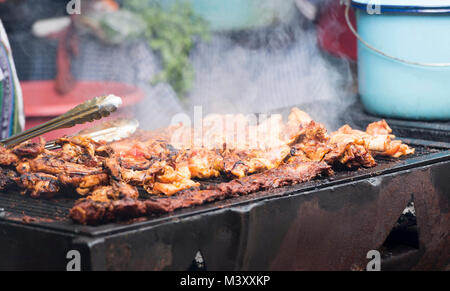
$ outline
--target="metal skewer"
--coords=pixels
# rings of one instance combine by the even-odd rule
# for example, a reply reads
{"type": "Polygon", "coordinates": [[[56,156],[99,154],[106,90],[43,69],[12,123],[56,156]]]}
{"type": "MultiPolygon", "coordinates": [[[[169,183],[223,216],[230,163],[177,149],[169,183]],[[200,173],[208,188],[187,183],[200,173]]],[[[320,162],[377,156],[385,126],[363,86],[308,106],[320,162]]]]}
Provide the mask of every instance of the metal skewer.
{"type": "Polygon", "coordinates": [[[0,144],[6,147],[12,147],[27,140],[57,129],[72,127],[75,125],[98,120],[109,115],[118,109],[122,102],[121,98],[113,95],[96,97],[81,104],[75,107],[64,114],[40,125],[34,127],[9,138],[0,141],[0,144]]]}

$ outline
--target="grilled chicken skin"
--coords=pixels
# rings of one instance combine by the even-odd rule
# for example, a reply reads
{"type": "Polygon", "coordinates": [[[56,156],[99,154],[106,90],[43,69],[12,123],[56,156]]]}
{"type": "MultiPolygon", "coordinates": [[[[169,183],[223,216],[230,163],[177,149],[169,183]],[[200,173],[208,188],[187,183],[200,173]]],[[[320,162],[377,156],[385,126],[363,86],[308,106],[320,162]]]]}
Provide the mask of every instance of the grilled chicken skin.
{"type": "Polygon", "coordinates": [[[332,175],[332,168],[347,167],[372,167],[376,165],[375,156],[379,155],[397,157],[414,153],[414,149],[396,139],[385,120],[369,124],[365,131],[357,130],[345,125],[330,134],[323,125],[315,121],[306,113],[294,107],[285,121],[280,114],[263,118],[257,122],[248,116],[240,114],[232,115],[209,115],[202,120],[203,131],[200,135],[194,128],[181,124],[154,131],[139,131],[129,137],[113,142],[97,142],[82,136],[60,138],[55,143],[62,147],[58,150],[45,150],[45,140],[23,143],[11,149],[0,147],[0,190],[17,187],[35,197],[49,197],[70,191],[82,196],[70,212],[70,217],[77,223],[93,224],[118,218],[137,217],[154,213],[163,213],[208,202],[304,182],[321,175],[332,175]],[[226,182],[215,183],[205,188],[201,181],[219,177],[226,182]],[[138,188],[148,192],[146,200],[139,196],[138,188]]]}

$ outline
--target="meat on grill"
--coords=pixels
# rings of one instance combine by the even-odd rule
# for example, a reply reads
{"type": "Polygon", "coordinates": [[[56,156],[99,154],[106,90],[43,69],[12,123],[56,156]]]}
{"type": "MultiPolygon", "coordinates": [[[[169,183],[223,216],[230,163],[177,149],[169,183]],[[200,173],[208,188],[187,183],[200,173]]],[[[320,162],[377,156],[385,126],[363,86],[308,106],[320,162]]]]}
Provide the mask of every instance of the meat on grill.
{"type": "Polygon", "coordinates": [[[111,200],[97,199],[90,197],[79,200],[70,211],[70,216],[75,222],[83,224],[97,224],[101,222],[118,219],[132,218],[157,213],[167,213],[181,208],[185,208],[231,197],[241,196],[260,191],[273,189],[284,186],[297,184],[308,181],[322,174],[326,175],[330,175],[332,171],[330,166],[323,162],[313,162],[295,161],[291,163],[284,164],[277,168],[228,182],[220,183],[204,190],[196,189],[191,189],[183,191],[173,196],[155,198],[144,201],[139,200],[128,197],[120,200],[111,200]]]}
{"type": "Polygon", "coordinates": [[[191,126],[177,125],[155,131],[139,131],[132,136],[112,143],[97,142],[85,137],[65,137],[56,141],[62,148],[58,150],[46,150],[44,141],[23,143],[10,150],[0,147],[0,191],[14,185],[36,197],[42,196],[50,197],[61,192],[73,191],[85,197],[78,201],[70,213],[71,218],[78,223],[95,223],[119,218],[136,217],[153,213],[163,213],[212,201],[309,181],[322,174],[331,175],[333,166],[356,167],[372,167],[376,165],[374,156],[381,155],[396,157],[413,153],[414,149],[393,138],[392,131],[384,120],[369,125],[365,132],[353,129],[347,124],[329,135],[323,125],[312,120],[310,116],[297,108],[293,108],[286,122],[277,114],[256,123],[243,115],[210,115],[203,120],[203,134],[199,135],[191,126]],[[224,177],[229,181],[200,189],[199,180],[224,177]],[[147,191],[151,198],[140,201],[137,187],[147,191]]]}
{"type": "Polygon", "coordinates": [[[16,185],[19,181],[18,175],[16,171],[15,171],[11,168],[0,168],[0,191],[6,190],[7,189],[12,186],[16,185]]]}
{"type": "Polygon", "coordinates": [[[59,193],[61,189],[70,188],[76,189],[76,192],[82,195],[89,193],[93,188],[109,182],[109,177],[103,168],[102,163],[103,157],[95,155],[91,148],[100,145],[90,140],[85,140],[83,145],[81,142],[81,138],[68,139],[64,138],[58,141],[63,145],[62,149],[58,151],[49,151],[44,148],[45,142],[42,140],[38,143],[28,141],[17,146],[11,150],[0,148],[0,164],[3,170],[9,168],[13,168],[17,174],[17,178],[14,179],[15,184],[27,192],[33,197],[38,197],[42,195],[47,197],[51,197],[59,193]]]}
{"type": "Polygon", "coordinates": [[[58,193],[61,188],[61,184],[56,176],[50,174],[40,173],[28,173],[20,175],[20,182],[17,184],[21,187],[29,191],[31,197],[35,197],[44,196],[50,198],[54,196],[58,193]]]}

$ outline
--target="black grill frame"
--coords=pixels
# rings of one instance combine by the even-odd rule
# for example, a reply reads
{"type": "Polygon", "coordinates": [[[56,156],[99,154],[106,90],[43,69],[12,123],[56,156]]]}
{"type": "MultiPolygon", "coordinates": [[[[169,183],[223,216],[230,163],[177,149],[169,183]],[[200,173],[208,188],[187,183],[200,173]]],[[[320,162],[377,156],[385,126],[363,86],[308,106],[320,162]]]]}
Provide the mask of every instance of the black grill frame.
{"type": "MultiPolygon", "coordinates": [[[[266,191],[186,209],[178,210],[174,213],[96,226],[74,225],[66,216],[76,197],[61,197],[49,200],[31,198],[15,193],[0,193],[0,270],[65,270],[67,262],[66,255],[69,250],[77,250],[81,253],[83,270],[184,270],[189,269],[197,252],[201,252],[207,270],[334,270],[365,269],[367,250],[380,249],[403,210],[411,200],[416,204],[419,249],[407,250],[412,254],[407,261],[412,269],[438,270],[448,268],[450,258],[444,255],[450,253],[449,229],[450,223],[450,187],[448,180],[450,173],[450,144],[442,141],[446,129],[437,134],[434,129],[426,135],[437,141],[404,138],[405,135],[422,136],[416,132],[404,131],[399,135],[404,142],[416,148],[416,154],[398,159],[377,158],[378,167],[348,171],[337,171],[333,177],[317,179],[303,184],[266,191]]],[[[360,128],[370,122],[374,121],[359,108],[352,119],[343,121],[360,128]]],[[[400,130],[391,120],[387,120],[396,133],[400,130]]]]}
{"type": "MultiPolygon", "coordinates": [[[[282,213],[294,220],[295,213],[312,199],[324,199],[330,208],[341,204],[339,194],[353,201],[350,205],[361,205],[360,216],[364,217],[364,207],[368,207],[361,190],[371,197],[383,192],[383,185],[389,181],[395,184],[419,174],[418,185],[433,177],[434,167],[450,174],[450,144],[408,140],[406,141],[418,149],[418,153],[411,157],[394,160],[378,160],[379,164],[376,168],[352,171],[338,172],[332,178],[321,178],[303,184],[221,201],[178,211],[165,215],[125,222],[119,222],[96,226],[75,225],[67,219],[50,222],[40,220],[23,222],[23,215],[43,214],[41,218],[51,218],[52,208],[48,212],[41,210],[50,206],[57,210],[68,209],[73,198],[58,200],[37,200],[14,193],[1,194],[0,205],[4,210],[0,218],[0,250],[9,252],[1,254],[0,269],[42,269],[61,270],[65,268],[67,251],[75,249],[82,253],[82,269],[87,270],[125,270],[156,269],[181,270],[188,269],[197,251],[201,251],[210,270],[237,270],[245,269],[256,270],[279,269],[352,269],[364,260],[359,248],[350,251],[345,262],[333,265],[318,265],[313,262],[321,262],[320,258],[297,265],[285,256],[279,263],[276,258],[283,255],[284,251],[263,255],[266,250],[260,246],[252,251],[253,240],[268,239],[268,247],[276,249],[283,243],[277,238],[267,239],[270,233],[275,232],[284,223],[293,223],[287,218],[276,218],[282,213]],[[17,210],[8,209],[8,203],[19,203],[17,210]],[[27,204],[28,212],[22,213],[23,203],[27,204]],[[173,258],[170,263],[162,264],[163,259],[173,258]],[[273,214],[273,222],[266,221],[273,214]],[[421,176],[421,172],[428,174],[421,176]],[[221,236],[230,236],[225,239],[221,236]]],[[[414,194],[409,192],[403,193],[400,187],[390,203],[397,205],[397,210],[388,215],[389,211],[381,211],[374,219],[378,221],[389,221],[380,233],[380,238],[374,242],[380,244],[386,238],[399,215],[414,194]]],[[[366,235],[359,230],[352,229],[351,238],[366,235]]],[[[437,184],[431,190],[439,192],[449,186],[437,184]]],[[[287,236],[292,230],[286,229],[281,236],[287,236]]],[[[449,193],[443,193],[447,200],[449,193]]],[[[294,243],[295,239],[286,239],[294,243]]]]}

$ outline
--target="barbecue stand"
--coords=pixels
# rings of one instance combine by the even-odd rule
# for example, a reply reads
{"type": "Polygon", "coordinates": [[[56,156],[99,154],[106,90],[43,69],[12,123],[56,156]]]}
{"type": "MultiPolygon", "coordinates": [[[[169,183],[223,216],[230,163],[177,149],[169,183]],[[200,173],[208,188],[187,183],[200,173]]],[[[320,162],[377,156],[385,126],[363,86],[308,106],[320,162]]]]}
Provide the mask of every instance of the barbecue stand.
{"type": "Polygon", "coordinates": [[[333,177],[321,178],[302,184],[249,195],[176,211],[174,213],[96,226],[74,225],[66,216],[76,197],[70,197],[48,200],[31,198],[15,193],[0,193],[0,270],[65,270],[69,260],[65,257],[70,250],[78,250],[81,255],[81,270],[185,270],[199,268],[195,261],[202,261],[202,268],[208,270],[365,270],[368,260],[366,256],[369,250],[379,250],[382,256],[381,269],[443,270],[449,268],[450,240],[448,235],[450,223],[450,143],[401,138],[416,149],[416,154],[398,159],[377,159],[378,166],[370,169],[346,170],[337,171],[333,177]],[[414,203],[416,216],[401,214],[410,201],[414,203]]]}

